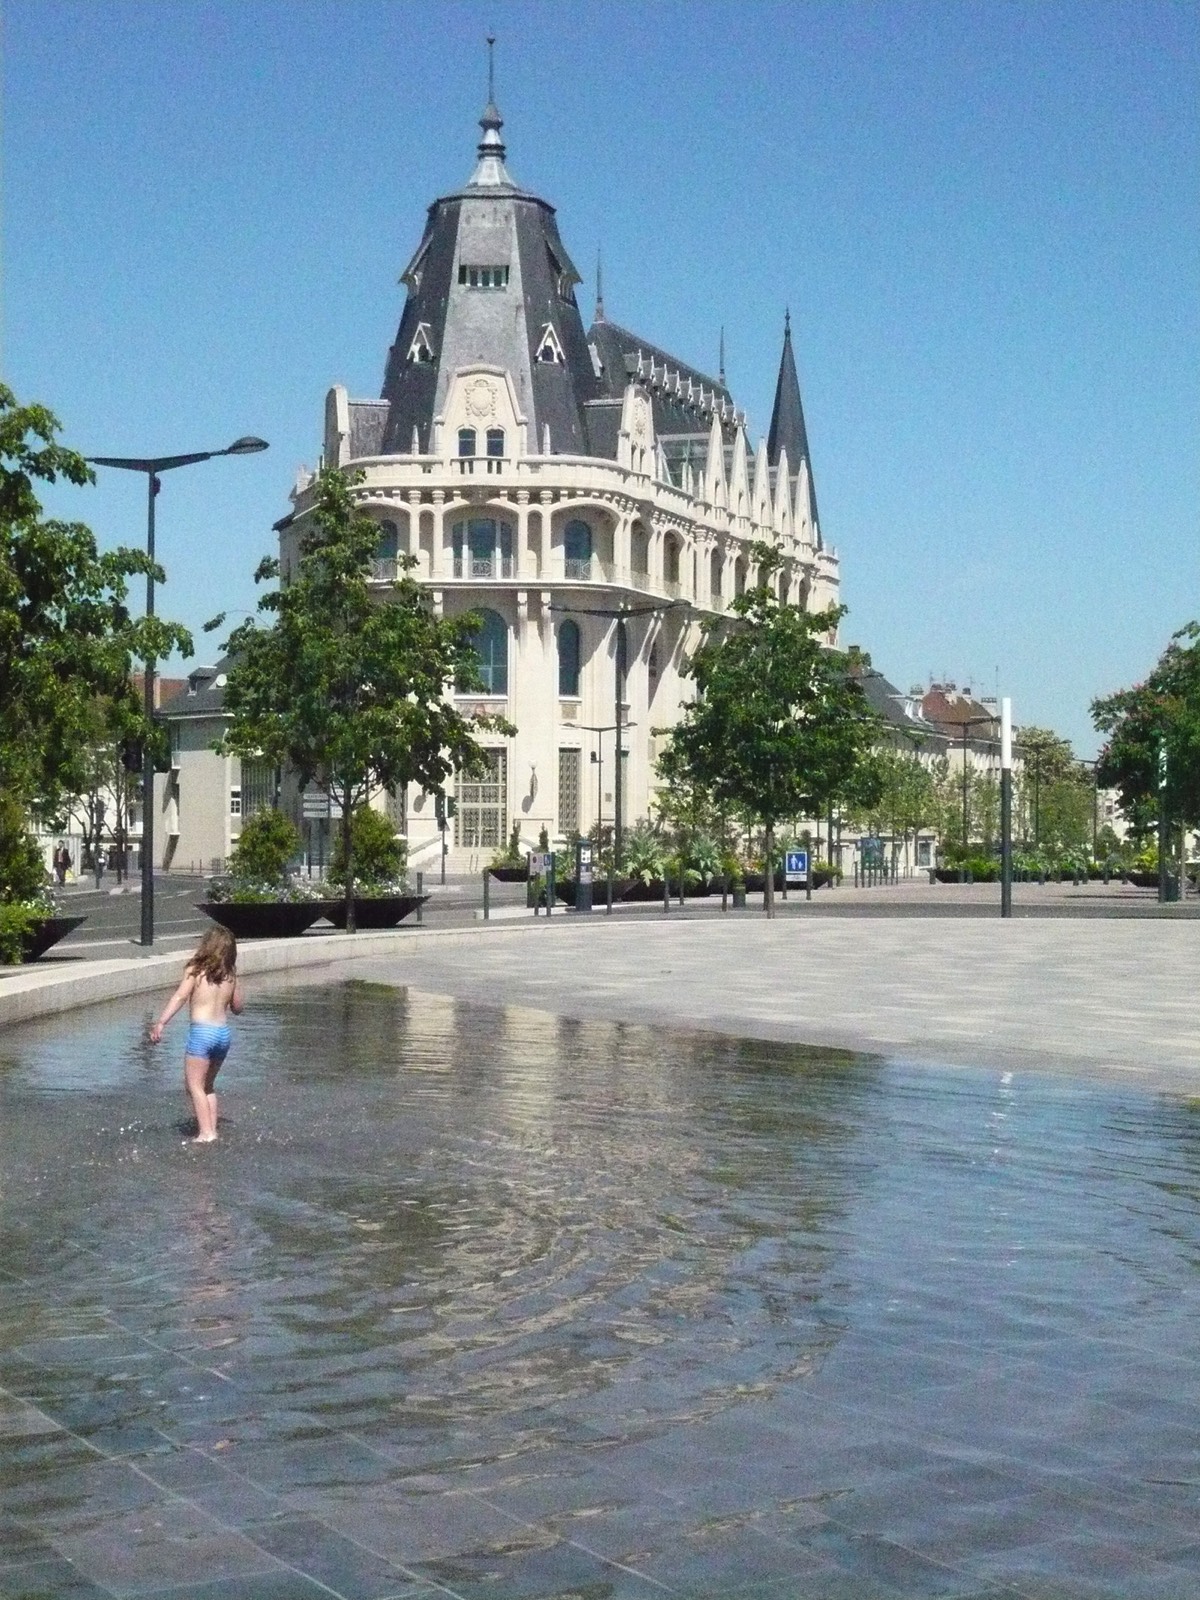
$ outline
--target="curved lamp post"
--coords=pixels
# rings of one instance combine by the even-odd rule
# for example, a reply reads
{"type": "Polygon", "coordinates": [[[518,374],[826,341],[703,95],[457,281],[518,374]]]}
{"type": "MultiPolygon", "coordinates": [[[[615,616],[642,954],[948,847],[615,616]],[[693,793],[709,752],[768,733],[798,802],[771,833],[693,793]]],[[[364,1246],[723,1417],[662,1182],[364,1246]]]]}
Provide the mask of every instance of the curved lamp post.
{"type": "MultiPolygon", "coordinates": [[[[160,486],[157,476],[162,472],[223,456],[257,453],[267,449],[267,441],[251,436],[242,436],[225,449],[149,458],[87,457],[90,464],[141,472],[147,475],[148,502],[147,555],[152,564],[155,556],[155,498],[160,486]]],[[[142,844],[141,857],[141,944],[149,948],[154,942],[153,826],[154,812],[154,768],[153,741],[147,737],[143,752],[142,844]]],[[[144,664],[144,714],[148,730],[153,720],[156,661],[149,657],[144,664]]],[[[154,578],[152,571],[147,573],[146,617],[154,617],[154,578]]]]}

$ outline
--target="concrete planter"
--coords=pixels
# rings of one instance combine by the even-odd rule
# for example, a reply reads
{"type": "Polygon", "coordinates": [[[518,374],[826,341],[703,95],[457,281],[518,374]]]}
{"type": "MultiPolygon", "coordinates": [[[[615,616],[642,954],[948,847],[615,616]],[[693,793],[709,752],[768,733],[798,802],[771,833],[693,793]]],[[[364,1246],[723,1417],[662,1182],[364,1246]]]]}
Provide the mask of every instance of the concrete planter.
{"type": "Polygon", "coordinates": [[[225,927],[239,939],[299,936],[324,913],[321,902],[231,902],[200,902],[197,907],[218,924],[225,927]]]}
{"type": "Polygon", "coordinates": [[[24,939],[22,961],[28,963],[36,960],[87,919],[83,916],[71,917],[47,917],[39,919],[33,924],[24,939]]]}
{"type": "MultiPolygon", "coordinates": [[[[410,895],[372,897],[357,896],[353,899],[356,929],[375,930],[395,927],[430,897],[410,895]]],[[[334,926],[345,929],[347,921],[345,901],[318,901],[318,915],[329,920],[334,926]]]]}
{"type": "Polygon", "coordinates": [[[516,865],[494,866],[487,868],[488,874],[500,882],[512,883],[528,881],[528,868],[527,864],[516,865]]]}

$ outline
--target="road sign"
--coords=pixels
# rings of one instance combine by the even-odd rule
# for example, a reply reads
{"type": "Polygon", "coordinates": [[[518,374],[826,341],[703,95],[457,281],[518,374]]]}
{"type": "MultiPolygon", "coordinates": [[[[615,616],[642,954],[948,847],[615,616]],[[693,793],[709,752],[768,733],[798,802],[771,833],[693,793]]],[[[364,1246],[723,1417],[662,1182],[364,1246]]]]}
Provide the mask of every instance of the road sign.
{"type": "Polygon", "coordinates": [[[317,789],[307,789],[302,792],[302,818],[307,821],[341,817],[341,807],[333,804],[331,797],[327,792],[317,789]]]}
{"type": "Polygon", "coordinates": [[[789,883],[807,883],[809,868],[809,856],[807,850],[790,850],[785,852],[785,881],[789,883]]]}
{"type": "Polygon", "coordinates": [[[538,877],[546,875],[549,871],[551,854],[542,852],[529,852],[529,877],[538,877]]]}

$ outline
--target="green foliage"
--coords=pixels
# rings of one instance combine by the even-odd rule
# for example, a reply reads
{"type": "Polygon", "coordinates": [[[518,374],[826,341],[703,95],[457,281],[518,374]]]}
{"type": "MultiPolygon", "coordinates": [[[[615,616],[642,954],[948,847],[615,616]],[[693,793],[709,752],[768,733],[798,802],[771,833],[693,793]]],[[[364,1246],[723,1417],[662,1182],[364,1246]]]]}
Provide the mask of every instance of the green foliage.
{"type": "Polygon", "coordinates": [[[621,871],[624,876],[647,885],[662,881],[668,869],[669,846],[657,824],[643,819],[626,831],[621,871]]]}
{"type": "MultiPolygon", "coordinates": [[[[506,849],[495,853],[489,863],[489,867],[498,868],[518,868],[523,866],[525,860],[520,848],[520,824],[514,821],[506,849]]],[[[573,854],[574,839],[569,839],[568,842],[573,854]]]]}
{"type": "Polygon", "coordinates": [[[755,544],[752,554],[758,569],[759,583],[733,602],[734,626],[721,619],[710,624],[685,669],[699,691],[672,733],[668,770],[677,782],[706,793],[719,814],[740,811],[765,825],[768,851],[775,825],[784,818],[822,815],[828,803],[853,789],[878,726],[844,657],[827,642],[844,612],[840,607],[813,614],[781,602],[770,578],[780,561],[771,546],[755,544]]]}
{"type": "MultiPolygon", "coordinates": [[[[487,758],[476,737],[480,732],[511,733],[511,725],[497,717],[465,718],[445,691],[467,691],[479,685],[475,639],[480,619],[473,613],[450,617],[435,616],[424,590],[411,578],[412,557],[400,557],[398,581],[381,597],[368,581],[378,541],[378,524],[358,508],[354,489],[360,477],[327,468],[316,479],[310,525],[297,570],[286,585],[262,595],[258,610],[273,619],[268,627],[251,620],[235,630],[225,646],[235,657],[224,700],[233,722],[221,748],[240,755],[264,756],[327,788],[342,808],[348,930],[354,930],[351,884],[354,878],[350,817],[375,788],[441,790],[453,771],[482,775],[487,758]]],[[[258,582],[279,577],[278,561],[267,559],[257,569],[258,582]]]]}
{"type": "MultiPolygon", "coordinates": [[[[404,881],[407,869],[407,842],[396,835],[393,825],[385,815],[365,804],[356,808],[351,819],[351,856],[354,872],[354,893],[358,895],[398,892],[404,881]]],[[[346,865],[343,834],[339,832],[334,841],[328,875],[330,883],[344,890],[346,886],[346,865]]]]}
{"type": "Polygon", "coordinates": [[[35,841],[27,831],[24,811],[16,795],[10,792],[0,792],[0,903],[28,902],[37,899],[44,889],[46,877],[42,855],[35,841]]]}
{"type": "Polygon", "coordinates": [[[244,821],[240,836],[230,852],[231,876],[240,883],[279,884],[286,880],[288,863],[301,847],[301,837],[297,828],[280,812],[273,809],[263,809],[244,821]]]}
{"type": "Polygon", "coordinates": [[[1091,713],[1095,727],[1108,737],[1097,762],[1097,781],[1118,790],[1122,809],[1140,831],[1157,816],[1162,803],[1169,818],[1188,827],[1200,826],[1200,623],[1193,622],[1176,632],[1145,682],[1092,702],[1091,713]]]}
{"type": "Polygon", "coordinates": [[[0,789],[46,817],[59,813],[66,798],[84,792],[95,697],[107,696],[141,719],[130,701],[128,682],[133,659],[160,658],[175,649],[191,654],[191,639],[184,629],[158,618],[132,618],[126,601],[128,577],[152,570],[159,580],[165,575],[141,552],[124,548],[102,553],[87,526],[45,518],[35,491],[35,482],[89,484],[94,477],[83,458],[55,442],[58,424],[51,411],[40,405],[19,406],[11,390],[0,384],[0,686],[0,789]]]}
{"type": "Polygon", "coordinates": [[[19,903],[0,903],[0,965],[16,965],[22,962],[27,938],[38,921],[46,913],[37,907],[19,903]]]}

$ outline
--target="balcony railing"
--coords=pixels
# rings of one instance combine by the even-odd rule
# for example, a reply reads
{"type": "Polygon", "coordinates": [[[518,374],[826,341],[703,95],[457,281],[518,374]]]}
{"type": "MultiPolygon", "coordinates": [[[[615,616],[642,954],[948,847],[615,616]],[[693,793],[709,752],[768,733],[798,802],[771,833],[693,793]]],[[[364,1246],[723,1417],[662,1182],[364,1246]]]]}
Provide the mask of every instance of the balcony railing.
{"type": "Polygon", "coordinates": [[[502,475],[510,463],[511,458],[499,456],[465,456],[453,458],[455,464],[460,475],[467,476],[475,475],[477,468],[481,474],[502,475]]]}
{"type": "Polygon", "coordinates": [[[460,554],[456,554],[453,563],[453,576],[458,579],[467,578],[477,580],[512,579],[515,575],[514,559],[510,556],[472,556],[466,559],[460,554]]]}
{"type": "Polygon", "coordinates": [[[370,576],[373,581],[384,582],[394,582],[398,575],[399,563],[396,557],[374,558],[370,564],[370,576]]]}

